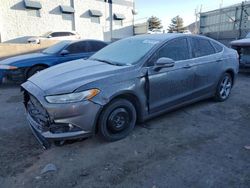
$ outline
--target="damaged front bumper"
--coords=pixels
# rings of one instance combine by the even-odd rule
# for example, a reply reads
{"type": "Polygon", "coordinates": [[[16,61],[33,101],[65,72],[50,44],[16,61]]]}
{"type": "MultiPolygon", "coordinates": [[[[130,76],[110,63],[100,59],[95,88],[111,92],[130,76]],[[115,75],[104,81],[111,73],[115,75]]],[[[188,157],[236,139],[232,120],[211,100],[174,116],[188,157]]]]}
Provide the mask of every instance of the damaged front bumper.
{"type": "Polygon", "coordinates": [[[51,104],[46,101],[43,95],[38,91],[41,89],[31,83],[30,83],[28,87],[23,86],[24,92],[24,103],[26,108],[27,114],[27,119],[30,127],[33,133],[45,150],[51,146],[51,141],[58,141],[76,139],[89,137],[95,133],[95,127],[97,118],[99,113],[101,109],[101,106],[90,101],[82,101],[77,103],[61,104],[51,104]]]}

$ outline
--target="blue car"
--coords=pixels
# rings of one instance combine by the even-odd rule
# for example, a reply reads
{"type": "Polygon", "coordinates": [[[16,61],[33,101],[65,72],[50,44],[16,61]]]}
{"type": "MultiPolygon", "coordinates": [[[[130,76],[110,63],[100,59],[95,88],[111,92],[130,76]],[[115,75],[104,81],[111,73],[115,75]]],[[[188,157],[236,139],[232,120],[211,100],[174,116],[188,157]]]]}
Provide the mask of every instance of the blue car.
{"type": "Polygon", "coordinates": [[[105,42],[96,40],[83,40],[79,41],[63,41],[52,46],[44,50],[40,53],[34,53],[12,57],[4,60],[0,61],[0,83],[4,82],[8,80],[16,82],[23,82],[36,73],[42,70],[55,65],[69,61],[84,58],[82,59],[86,59],[107,45],[105,42]]]}

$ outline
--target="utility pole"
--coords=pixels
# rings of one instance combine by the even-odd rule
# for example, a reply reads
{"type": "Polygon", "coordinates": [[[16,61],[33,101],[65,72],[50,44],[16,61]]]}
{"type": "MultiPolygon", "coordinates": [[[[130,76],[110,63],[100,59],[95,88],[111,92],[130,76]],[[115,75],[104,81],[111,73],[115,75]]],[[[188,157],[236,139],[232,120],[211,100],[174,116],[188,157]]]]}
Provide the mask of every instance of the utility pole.
{"type": "Polygon", "coordinates": [[[198,11],[196,7],[195,12],[195,18],[196,16],[195,23],[195,27],[194,34],[198,34],[198,11]]]}
{"type": "Polygon", "coordinates": [[[220,10],[223,6],[224,1],[222,0],[221,1],[219,6],[220,10]]]}
{"type": "MultiPolygon", "coordinates": [[[[73,13],[72,18],[73,19],[72,22],[72,30],[75,31],[76,31],[76,17],[75,13],[73,13]]],[[[75,5],[74,0],[71,0],[70,2],[71,8],[72,6],[75,10],[75,5]]]]}
{"type": "Polygon", "coordinates": [[[200,5],[200,10],[198,10],[199,8],[198,6],[195,10],[195,18],[196,16],[195,25],[195,29],[194,33],[197,34],[201,33],[199,31],[198,24],[198,20],[200,17],[200,15],[202,11],[202,5],[200,5]]]}
{"type": "Polygon", "coordinates": [[[105,0],[108,1],[109,5],[109,10],[110,24],[110,39],[112,42],[113,34],[113,11],[112,0],[105,0]]]}

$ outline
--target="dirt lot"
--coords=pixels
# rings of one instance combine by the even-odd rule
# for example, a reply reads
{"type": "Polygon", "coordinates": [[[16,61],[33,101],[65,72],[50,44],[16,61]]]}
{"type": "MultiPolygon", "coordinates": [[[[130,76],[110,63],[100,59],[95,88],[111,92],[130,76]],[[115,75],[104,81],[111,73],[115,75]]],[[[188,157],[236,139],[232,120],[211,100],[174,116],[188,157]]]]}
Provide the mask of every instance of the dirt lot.
{"type": "Polygon", "coordinates": [[[61,187],[143,187],[147,188],[178,187],[250,187],[250,151],[243,147],[250,144],[250,75],[240,75],[229,100],[223,103],[216,103],[212,100],[203,101],[157,118],[136,127],[135,131],[126,139],[113,143],[102,142],[97,136],[84,141],[67,144],[62,147],[53,147],[49,150],[44,151],[35,139],[27,125],[22,104],[22,97],[17,86],[6,85],[0,87],[0,187],[61,187]],[[49,163],[55,164],[58,170],[41,175],[41,170],[49,163]]]}

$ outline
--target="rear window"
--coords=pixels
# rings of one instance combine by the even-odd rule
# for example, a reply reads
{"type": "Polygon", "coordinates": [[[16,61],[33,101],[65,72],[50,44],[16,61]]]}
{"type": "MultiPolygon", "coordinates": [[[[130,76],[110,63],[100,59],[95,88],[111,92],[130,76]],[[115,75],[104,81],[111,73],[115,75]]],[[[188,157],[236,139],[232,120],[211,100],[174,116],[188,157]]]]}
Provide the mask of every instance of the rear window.
{"type": "Polygon", "coordinates": [[[206,39],[194,38],[192,40],[191,46],[192,44],[192,54],[194,58],[202,57],[205,56],[210,55],[216,53],[214,48],[211,44],[209,40],[206,39]]]}

